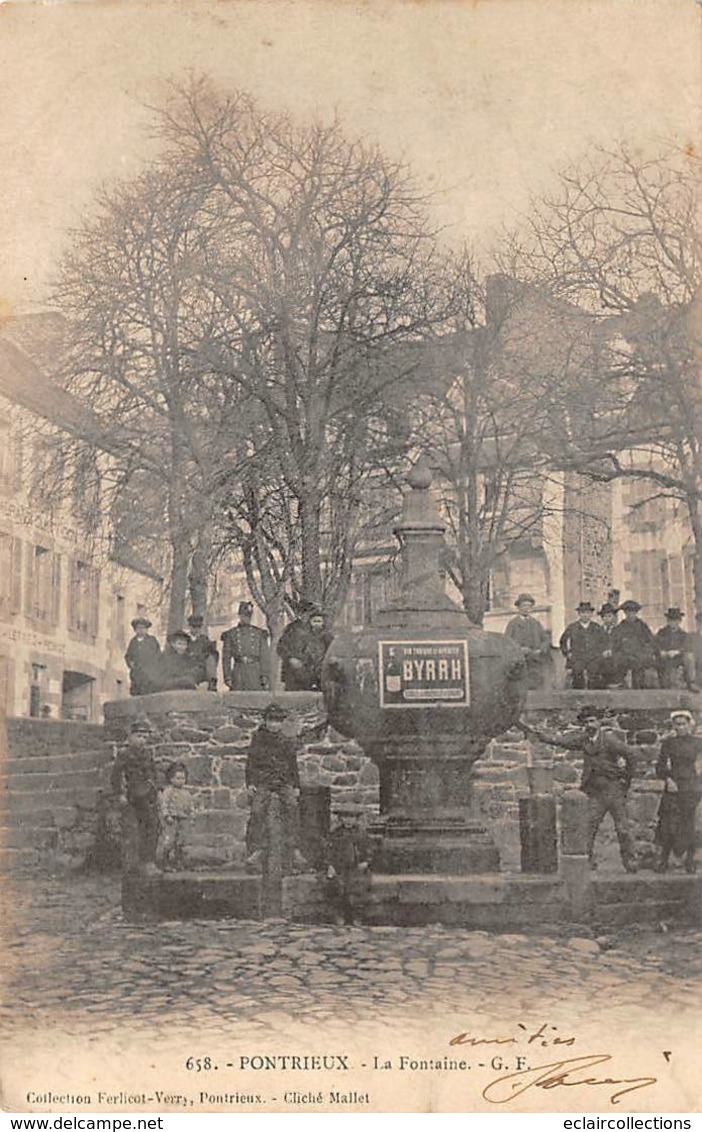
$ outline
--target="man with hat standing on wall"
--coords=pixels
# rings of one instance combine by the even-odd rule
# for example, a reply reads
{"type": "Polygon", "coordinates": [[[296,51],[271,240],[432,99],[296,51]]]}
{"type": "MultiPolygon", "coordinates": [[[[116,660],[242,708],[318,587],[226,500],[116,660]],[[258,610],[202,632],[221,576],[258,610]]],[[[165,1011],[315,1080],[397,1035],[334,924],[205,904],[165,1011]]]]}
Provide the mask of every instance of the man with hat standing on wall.
{"type": "Polygon", "coordinates": [[[604,689],[617,684],[621,681],[622,677],[614,661],[612,637],[617,624],[618,607],[610,602],[605,602],[599,610],[599,615],[602,620],[602,641],[603,645],[601,654],[597,662],[596,669],[598,676],[598,687],[604,689]]]}
{"type": "Polygon", "coordinates": [[[550,635],[537,619],[531,615],[536,603],[532,595],[527,593],[520,593],[514,603],[519,613],[510,620],[505,629],[505,634],[521,648],[527,667],[527,686],[529,690],[542,689],[550,684],[549,673],[551,662],[551,646],[550,635]]]}
{"type": "Polygon", "coordinates": [[[620,607],[625,616],[624,620],[617,625],[612,634],[612,648],[613,660],[621,680],[625,680],[629,671],[631,675],[631,689],[643,689],[647,686],[646,672],[657,668],[657,656],[655,640],[651,628],[637,616],[642,607],[636,600],[628,599],[620,607]]]}
{"type": "Polygon", "coordinates": [[[599,663],[606,642],[603,630],[598,624],[592,621],[592,616],[595,611],[593,605],[588,601],[581,601],[577,607],[578,620],[568,625],[560,639],[559,646],[566,660],[566,670],[571,672],[572,685],[573,689],[596,688],[602,687],[599,663]]]}
{"type": "Polygon", "coordinates": [[[320,690],[323,658],[333,638],[333,634],[325,628],[324,614],[321,608],[310,602],[304,602],[300,610],[301,616],[288,625],[281,636],[277,650],[282,662],[282,676],[286,691],[320,690]]]}
{"type": "Polygon", "coordinates": [[[252,625],[253,603],[241,600],[238,607],[239,620],[238,624],[221,635],[223,646],[223,679],[228,688],[233,691],[259,691],[269,688],[270,654],[268,635],[264,630],[252,625]]]}
{"type": "Polygon", "coordinates": [[[122,865],[125,872],[140,872],[146,875],[160,872],[155,862],[159,833],[158,796],[154,758],[148,746],[153,740],[152,727],[147,717],[141,714],[131,725],[127,746],[119,751],[111,769],[111,786],[113,794],[120,798],[122,804],[121,825],[122,849],[122,865]]]}
{"type": "Polygon", "coordinates": [[[203,616],[198,614],[192,614],[188,619],[190,634],[188,646],[188,654],[192,662],[197,685],[207,682],[207,689],[211,691],[217,691],[217,674],[218,654],[216,645],[202,629],[204,622],[203,616]]]}
{"type": "Polygon", "coordinates": [[[139,616],[130,621],[135,634],[129,644],[124,658],[130,674],[130,695],[143,695],[157,690],[158,678],[158,669],[161,653],[158,640],[147,632],[152,627],[152,623],[147,617],[139,616]]]}
{"type": "Polygon", "coordinates": [[[253,735],[246,760],[245,777],[248,798],[251,809],[246,833],[247,865],[251,868],[259,866],[268,847],[268,823],[269,809],[273,795],[277,795],[280,801],[282,829],[282,861],[302,867],[306,863],[298,847],[298,801],[300,793],[300,782],[297,758],[299,742],[283,732],[287,713],[278,703],[271,703],[264,710],[261,725],[253,735]]]}
{"type": "Polygon", "coordinates": [[[664,688],[673,688],[683,682],[690,691],[697,691],[694,646],[691,636],[681,628],[681,624],[684,615],[678,607],[669,607],[665,613],[666,625],[657,631],[655,640],[658,653],[658,670],[660,686],[664,688]]]}

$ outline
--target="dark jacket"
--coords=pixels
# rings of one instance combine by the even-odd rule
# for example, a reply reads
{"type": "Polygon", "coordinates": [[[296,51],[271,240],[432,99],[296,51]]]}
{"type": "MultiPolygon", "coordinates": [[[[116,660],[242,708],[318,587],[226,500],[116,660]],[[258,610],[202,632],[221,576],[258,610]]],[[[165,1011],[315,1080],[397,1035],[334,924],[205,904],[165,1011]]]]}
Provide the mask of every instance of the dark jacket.
{"type": "Polygon", "coordinates": [[[181,655],[168,645],[161,657],[158,672],[158,686],[161,691],[184,689],[196,689],[198,681],[198,674],[193,662],[193,658],[187,654],[181,655]]]}
{"type": "Polygon", "coordinates": [[[642,669],[655,666],[657,661],[657,651],[655,641],[651,630],[647,624],[637,617],[632,621],[622,621],[616,625],[611,637],[613,656],[616,662],[628,668],[642,669]]]}
{"type": "Polygon", "coordinates": [[[626,793],[634,776],[637,749],[621,740],[612,732],[602,728],[592,737],[583,729],[578,731],[550,737],[537,731],[540,738],[551,745],[563,747],[568,750],[581,751],[584,759],[580,788],[586,794],[596,794],[601,789],[617,783],[626,793]]]}
{"type": "Polygon", "coordinates": [[[274,733],[262,726],[253,735],[246,762],[245,777],[246,786],[252,786],[277,791],[286,786],[299,788],[300,784],[297,756],[298,744],[294,739],[279,733],[274,733]]]}
{"type": "Polygon", "coordinates": [[[290,623],[284,631],[278,644],[277,651],[282,660],[282,677],[287,690],[321,690],[321,675],[323,658],[334,636],[327,630],[315,631],[306,620],[299,619],[290,623]],[[302,669],[290,665],[291,657],[302,661],[302,669]]]}
{"type": "Polygon", "coordinates": [[[607,647],[607,635],[601,626],[591,621],[585,628],[579,620],[567,626],[559,641],[559,646],[566,659],[567,667],[576,670],[586,670],[598,662],[603,652],[607,647]]]}
{"type": "Polygon", "coordinates": [[[157,639],[149,634],[141,639],[135,636],[130,641],[124,658],[130,673],[130,692],[134,695],[147,694],[157,689],[158,679],[158,670],[161,652],[157,639]]]}
{"type": "Polygon", "coordinates": [[[702,754],[702,738],[692,735],[673,735],[663,739],[656,767],[656,775],[662,779],[673,778],[681,794],[700,796],[700,782],[696,767],[697,760],[702,754]]]}
{"type": "Polygon", "coordinates": [[[208,665],[209,657],[214,660],[214,671],[216,676],[216,666],[218,655],[216,644],[210,640],[206,633],[202,633],[190,638],[187,655],[190,659],[197,683],[203,682],[209,678],[208,665]]]}
{"type": "Polygon", "coordinates": [[[269,680],[270,658],[268,635],[264,630],[252,625],[238,625],[222,633],[223,654],[222,661],[224,682],[235,690],[259,690],[267,685],[269,680]]]}
{"type": "Polygon", "coordinates": [[[505,635],[520,647],[532,650],[538,656],[527,656],[528,662],[550,656],[550,635],[537,619],[530,615],[526,617],[518,615],[510,620],[505,629],[505,635]]]}

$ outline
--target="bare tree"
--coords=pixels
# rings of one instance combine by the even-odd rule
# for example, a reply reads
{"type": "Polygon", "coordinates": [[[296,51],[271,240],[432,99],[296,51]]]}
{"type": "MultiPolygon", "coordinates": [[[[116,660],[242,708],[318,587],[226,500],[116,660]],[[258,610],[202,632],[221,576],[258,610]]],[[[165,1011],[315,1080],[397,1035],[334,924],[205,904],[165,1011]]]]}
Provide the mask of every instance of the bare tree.
{"type": "Polygon", "coordinates": [[[265,554],[258,541],[272,525],[261,517],[282,506],[286,520],[276,525],[276,537],[284,535],[289,558],[268,576],[275,593],[284,574],[291,598],[324,601],[332,610],[341,604],[349,579],[354,547],[365,525],[366,489],[399,455],[394,423],[400,414],[401,390],[416,368],[416,361],[396,348],[432,332],[442,317],[437,280],[442,267],[425,217],[425,203],[403,166],[389,161],[374,147],[346,139],[338,123],[300,127],[284,116],[264,113],[242,94],[225,96],[200,80],[177,92],[159,120],[173,159],[191,170],[195,186],[206,191],[208,213],[216,218],[218,237],[206,270],[224,319],[212,331],[208,355],[210,366],[259,406],[255,451],[265,451],[265,474],[240,482],[236,512],[245,525],[232,524],[251,562],[277,561],[281,551],[269,537],[265,554]]]}
{"type": "MultiPolygon", "coordinates": [[[[562,173],[554,192],[534,204],[526,224],[526,235],[508,240],[501,262],[523,278],[532,279],[588,309],[600,322],[600,349],[595,381],[569,397],[570,411],[577,415],[577,427],[554,442],[572,465],[605,480],[623,477],[650,483],[650,498],[669,497],[681,502],[688,513],[694,544],[694,598],[697,611],[702,613],[702,392],[699,381],[700,337],[700,247],[698,229],[700,163],[696,155],[670,147],[649,158],[623,144],[612,150],[596,149],[589,159],[562,173]]],[[[555,402],[554,419],[567,419],[565,404],[555,402]]]]}

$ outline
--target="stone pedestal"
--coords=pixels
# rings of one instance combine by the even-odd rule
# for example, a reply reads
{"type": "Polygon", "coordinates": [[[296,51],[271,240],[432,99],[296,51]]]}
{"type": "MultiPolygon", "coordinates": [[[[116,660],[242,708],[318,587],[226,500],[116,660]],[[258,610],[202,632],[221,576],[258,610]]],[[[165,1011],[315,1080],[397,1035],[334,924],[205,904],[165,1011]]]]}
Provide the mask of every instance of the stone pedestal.
{"type": "Polygon", "coordinates": [[[557,828],[556,823],[556,800],[550,795],[534,795],[519,800],[519,810],[521,853],[521,869],[523,873],[538,873],[549,874],[558,872],[557,828]]]}

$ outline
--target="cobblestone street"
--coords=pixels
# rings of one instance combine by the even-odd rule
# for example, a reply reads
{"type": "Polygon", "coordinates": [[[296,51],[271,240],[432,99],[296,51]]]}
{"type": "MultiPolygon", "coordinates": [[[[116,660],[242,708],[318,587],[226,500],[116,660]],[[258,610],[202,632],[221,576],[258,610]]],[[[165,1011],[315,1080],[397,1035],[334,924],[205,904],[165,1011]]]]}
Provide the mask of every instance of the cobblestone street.
{"type": "Polygon", "coordinates": [[[702,933],[691,928],[626,929],[595,940],[587,929],[565,928],[554,934],[498,935],[439,926],[418,928],[305,926],[279,921],[202,921],[135,924],[124,921],[119,905],[119,886],[116,878],[84,877],[71,879],[34,878],[6,891],[8,973],[2,1021],[5,1036],[17,1026],[45,1029],[58,1024],[67,1032],[99,1032],[127,1019],[132,1027],[162,1025],[216,1029],[236,1022],[258,1032],[275,1031],[292,1022],[310,1029],[342,1023],[372,1021],[387,1011],[394,1017],[446,1011],[446,1006],[476,1014],[522,1011],[557,1012],[565,1001],[578,1006],[579,1017],[596,1019],[614,1006],[622,1019],[663,1000],[679,1015],[697,1008],[702,981],[702,933]]]}

